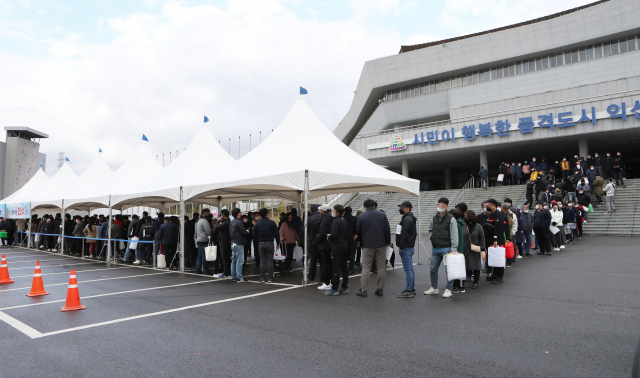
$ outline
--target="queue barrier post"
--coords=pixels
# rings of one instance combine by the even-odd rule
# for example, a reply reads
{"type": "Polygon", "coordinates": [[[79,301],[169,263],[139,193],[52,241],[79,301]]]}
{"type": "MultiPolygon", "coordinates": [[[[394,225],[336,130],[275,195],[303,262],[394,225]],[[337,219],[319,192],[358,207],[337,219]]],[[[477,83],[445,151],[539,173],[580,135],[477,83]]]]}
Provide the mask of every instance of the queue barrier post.
{"type": "Polygon", "coordinates": [[[82,243],[81,254],[81,258],[85,259],[85,237],[82,237],[82,243]]]}
{"type": "Polygon", "coordinates": [[[153,268],[156,268],[157,266],[157,257],[155,252],[156,248],[156,241],[154,238],[153,243],[153,248],[152,252],[153,258],[153,268]]]}

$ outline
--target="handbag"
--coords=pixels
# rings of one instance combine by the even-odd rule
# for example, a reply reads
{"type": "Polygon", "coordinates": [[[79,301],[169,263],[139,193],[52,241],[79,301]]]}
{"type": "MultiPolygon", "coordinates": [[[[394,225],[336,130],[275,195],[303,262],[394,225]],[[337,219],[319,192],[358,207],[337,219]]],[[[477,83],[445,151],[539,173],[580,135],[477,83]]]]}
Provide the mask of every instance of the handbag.
{"type": "Polygon", "coordinates": [[[208,261],[215,261],[217,258],[217,246],[213,245],[211,241],[210,241],[208,246],[205,247],[205,260],[208,261]]]}
{"type": "Polygon", "coordinates": [[[274,255],[273,260],[276,261],[281,261],[286,259],[285,255],[284,254],[284,249],[282,246],[280,249],[276,249],[274,255]]]}
{"type": "Polygon", "coordinates": [[[468,225],[467,227],[469,240],[470,242],[470,247],[471,251],[476,252],[481,252],[481,247],[477,245],[473,244],[470,238],[470,231],[468,225]]]}
{"type": "Polygon", "coordinates": [[[304,255],[303,252],[303,248],[299,246],[296,246],[293,251],[293,259],[297,261],[300,260],[302,260],[304,255]]]}

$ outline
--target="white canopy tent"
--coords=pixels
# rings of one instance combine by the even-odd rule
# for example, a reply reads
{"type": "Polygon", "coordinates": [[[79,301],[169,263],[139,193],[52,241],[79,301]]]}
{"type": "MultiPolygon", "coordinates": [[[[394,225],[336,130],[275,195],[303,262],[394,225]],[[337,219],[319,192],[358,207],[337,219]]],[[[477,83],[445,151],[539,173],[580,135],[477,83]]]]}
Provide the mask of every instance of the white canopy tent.
{"type": "MultiPolygon", "coordinates": [[[[125,206],[114,199],[118,194],[127,194],[127,188],[136,183],[142,183],[152,177],[163,169],[162,165],[157,161],[148,149],[148,142],[141,142],[121,167],[108,177],[92,185],[90,190],[83,191],[77,190],[70,194],[69,199],[65,199],[65,208],[80,208],[85,209],[90,208],[109,207],[109,220],[112,222],[111,210],[115,206],[119,206],[121,210],[125,206]],[[92,195],[87,196],[88,192],[92,195]]],[[[112,256],[111,245],[112,243],[108,243],[108,258],[112,256]]],[[[111,227],[108,228],[109,233],[108,237],[111,241],[111,227]]]]}
{"type": "Polygon", "coordinates": [[[0,203],[5,204],[27,202],[31,200],[33,194],[37,193],[48,186],[47,185],[50,179],[41,167],[19,190],[2,200],[0,203]]]}
{"type": "Polygon", "coordinates": [[[62,209],[67,207],[66,200],[78,192],[89,193],[94,190],[96,184],[104,180],[105,178],[110,176],[113,172],[104,159],[101,154],[98,154],[87,167],[81,175],[77,176],[74,181],[58,182],[60,185],[54,187],[50,185],[46,191],[40,195],[35,195],[32,199],[32,209],[37,209],[43,207],[58,207],[62,209]]]}
{"type": "MultiPolygon", "coordinates": [[[[405,177],[374,164],[345,145],[326,128],[301,97],[299,98],[282,122],[265,141],[239,160],[232,166],[222,171],[199,178],[200,185],[183,186],[183,197],[185,201],[203,201],[217,199],[226,202],[252,198],[283,198],[301,202],[303,194],[306,209],[308,206],[308,198],[337,193],[369,191],[390,191],[419,196],[419,181],[405,177]]],[[[305,244],[305,271],[303,284],[306,285],[306,257],[307,249],[305,244]]],[[[308,226],[305,218],[305,231],[308,226]]]]}
{"type": "MultiPolygon", "coordinates": [[[[156,174],[143,182],[133,182],[126,188],[122,190],[123,194],[112,195],[112,202],[123,204],[162,208],[179,204],[181,200],[180,191],[181,187],[191,185],[197,182],[202,176],[215,177],[215,173],[234,165],[236,161],[222,147],[207,127],[203,126],[196,134],[188,146],[172,163],[156,174]]],[[[202,202],[214,205],[218,204],[218,200],[202,202]]]]}
{"type": "MultiPolygon", "coordinates": [[[[68,162],[65,162],[51,178],[45,187],[40,187],[40,189],[34,192],[29,193],[29,197],[28,201],[31,202],[31,210],[35,208],[35,203],[42,198],[50,198],[49,194],[53,194],[64,188],[69,188],[69,184],[76,181],[78,176],[77,176],[70,166],[68,162]]],[[[57,198],[40,204],[39,208],[44,208],[54,210],[63,208],[62,202],[62,198],[57,198]]]]}

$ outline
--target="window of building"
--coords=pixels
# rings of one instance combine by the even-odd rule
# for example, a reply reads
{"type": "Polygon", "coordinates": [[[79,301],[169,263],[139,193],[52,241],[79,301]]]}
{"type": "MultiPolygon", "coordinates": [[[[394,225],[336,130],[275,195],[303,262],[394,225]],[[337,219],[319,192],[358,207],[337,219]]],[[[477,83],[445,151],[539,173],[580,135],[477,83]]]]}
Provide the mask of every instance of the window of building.
{"type": "Polygon", "coordinates": [[[451,80],[451,88],[455,88],[458,87],[458,77],[452,77],[451,80]]]}
{"type": "Polygon", "coordinates": [[[457,80],[457,86],[459,87],[463,85],[463,80],[462,76],[458,76],[456,82],[457,80]]]}
{"type": "Polygon", "coordinates": [[[552,67],[550,68],[556,67],[556,55],[550,55],[549,60],[549,67],[552,67]]]}
{"type": "Polygon", "coordinates": [[[441,91],[442,89],[442,85],[440,81],[441,80],[436,80],[436,91],[441,91]]]}
{"type": "Polygon", "coordinates": [[[587,46],[586,49],[586,54],[587,60],[591,60],[594,59],[594,55],[593,46],[587,46]]]}
{"type": "Polygon", "coordinates": [[[431,81],[430,84],[430,92],[435,92],[436,90],[435,85],[435,81],[431,81]]]}
{"type": "Polygon", "coordinates": [[[626,39],[621,39],[620,42],[620,53],[626,53],[627,51],[628,44],[626,39]]]}
{"type": "Polygon", "coordinates": [[[541,58],[537,58],[535,61],[536,69],[536,71],[542,70],[542,60],[541,58]]]}
{"type": "Polygon", "coordinates": [[[618,41],[612,41],[611,44],[611,54],[614,55],[618,54],[619,52],[619,48],[618,41]]]}
{"type": "Polygon", "coordinates": [[[499,79],[503,78],[503,71],[502,67],[497,67],[497,78],[499,79]]]}
{"type": "Polygon", "coordinates": [[[565,57],[563,53],[561,53],[556,55],[556,64],[557,66],[561,66],[565,64],[564,61],[565,61],[565,57]]]}
{"type": "Polygon", "coordinates": [[[549,67],[549,62],[548,57],[542,57],[542,69],[548,69],[549,67]]]}
{"type": "Polygon", "coordinates": [[[515,64],[512,64],[508,65],[509,76],[514,76],[515,74],[515,64]]]}
{"type": "Polygon", "coordinates": [[[478,83],[478,73],[479,72],[475,71],[474,70],[472,78],[473,76],[472,82],[473,84],[478,83]]]}
{"type": "Polygon", "coordinates": [[[603,46],[604,48],[604,56],[610,56],[611,54],[611,43],[609,42],[605,42],[603,46]]]}
{"type": "Polygon", "coordinates": [[[579,61],[583,62],[587,60],[586,54],[586,50],[587,49],[583,48],[579,50],[579,61]]]}
{"type": "Polygon", "coordinates": [[[449,89],[450,87],[450,80],[449,78],[442,80],[442,87],[443,91],[445,89],[449,89]]]}
{"type": "Polygon", "coordinates": [[[635,37],[631,37],[627,40],[628,48],[627,46],[628,51],[635,51],[636,49],[636,39],[635,37]]]}
{"type": "Polygon", "coordinates": [[[485,80],[485,72],[484,70],[480,70],[478,71],[479,77],[479,82],[484,82],[485,80]]]}
{"type": "Polygon", "coordinates": [[[463,81],[463,86],[465,86],[469,84],[468,81],[468,75],[463,75],[462,79],[463,81]]]}
{"type": "Polygon", "coordinates": [[[391,90],[388,90],[386,95],[386,100],[388,101],[392,101],[393,99],[393,94],[391,90]]]}
{"type": "Polygon", "coordinates": [[[401,99],[407,98],[406,97],[406,88],[402,88],[401,91],[401,99]]]}
{"type": "Polygon", "coordinates": [[[571,57],[572,63],[578,63],[579,61],[579,57],[578,50],[576,49],[571,51],[571,57]]]}
{"type": "Polygon", "coordinates": [[[529,71],[529,62],[527,61],[523,61],[522,64],[522,72],[524,73],[528,73],[529,71]]]}
{"type": "Polygon", "coordinates": [[[522,66],[521,61],[517,61],[515,65],[516,69],[516,74],[518,75],[522,74],[522,66]]]}
{"type": "Polygon", "coordinates": [[[602,44],[599,43],[594,45],[594,56],[597,60],[597,58],[601,58],[603,56],[602,51],[602,44]]]}

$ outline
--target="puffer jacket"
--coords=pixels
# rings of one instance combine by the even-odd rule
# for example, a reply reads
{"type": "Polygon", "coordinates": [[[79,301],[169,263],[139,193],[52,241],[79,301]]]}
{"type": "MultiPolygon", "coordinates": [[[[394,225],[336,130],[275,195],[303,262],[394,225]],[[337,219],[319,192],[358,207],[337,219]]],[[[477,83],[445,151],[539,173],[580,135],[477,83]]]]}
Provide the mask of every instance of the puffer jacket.
{"type": "Polygon", "coordinates": [[[221,221],[216,221],[215,229],[218,233],[218,239],[221,246],[230,246],[231,242],[230,231],[229,233],[230,225],[230,220],[231,219],[227,218],[221,221]]]}
{"type": "Polygon", "coordinates": [[[362,248],[381,248],[391,244],[390,227],[386,214],[372,207],[367,209],[357,218],[356,233],[362,241],[362,248]]]}
{"type": "Polygon", "coordinates": [[[315,243],[315,240],[318,233],[322,216],[323,215],[317,210],[309,215],[307,229],[308,227],[308,234],[307,241],[309,245],[315,243]]]}
{"type": "Polygon", "coordinates": [[[551,216],[551,221],[553,226],[553,222],[556,222],[555,226],[560,228],[563,224],[563,220],[564,214],[562,210],[558,209],[559,210],[552,210],[554,209],[550,210],[551,216]]]}
{"type": "Polygon", "coordinates": [[[326,235],[331,233],[333,220],[334,220],[330,212],[326,212],[326,213],[322,215],[318,232],[314,241],[314,243],[318,245],[318,250],[330,250],[331,246],[328,240],[326,235]]]}

